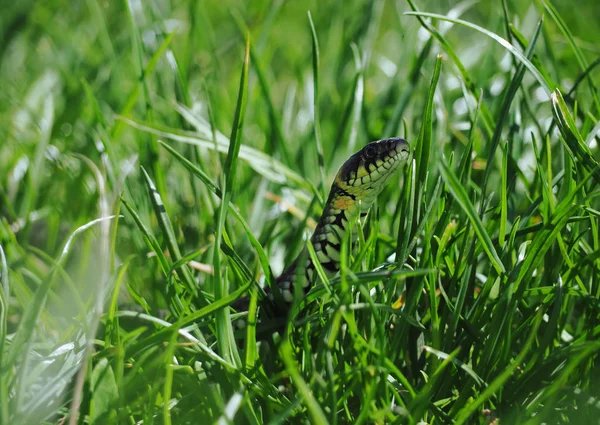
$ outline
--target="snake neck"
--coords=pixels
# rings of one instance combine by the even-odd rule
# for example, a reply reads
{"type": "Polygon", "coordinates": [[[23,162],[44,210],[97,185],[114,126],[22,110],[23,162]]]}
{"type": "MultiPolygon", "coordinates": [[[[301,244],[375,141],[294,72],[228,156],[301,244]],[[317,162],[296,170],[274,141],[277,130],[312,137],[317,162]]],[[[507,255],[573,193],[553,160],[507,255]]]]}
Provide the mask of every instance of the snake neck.
{"type": "MultiPolygon", "coordinates": [[[[356,197],[342,189],[334,182],[323,212],[318,222],[310,241],[315,252],[317,259],[328,277],[335,275],[340,269],[340,249],[350,223],[356,216],[359,209],[356,203],[356,197]]],[[[289,305],[294,299],[294,284],[301,284],[303,294],[308,293],[317,277],[314,264],[306,247],[305,247],[295,260],[288,266],[276,281],[276,285],[284,302],[289,305]]],[[[270,292],[267,297],[272,301],[277,298],[270,292]]]]}

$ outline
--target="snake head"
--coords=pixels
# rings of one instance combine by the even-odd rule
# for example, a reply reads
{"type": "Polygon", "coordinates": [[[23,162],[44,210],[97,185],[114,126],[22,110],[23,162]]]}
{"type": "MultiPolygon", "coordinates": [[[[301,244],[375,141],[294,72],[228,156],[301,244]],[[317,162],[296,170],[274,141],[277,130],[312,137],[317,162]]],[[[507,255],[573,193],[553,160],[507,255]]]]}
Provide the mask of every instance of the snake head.
{"type": "Polygon", "coordinates": [[[363,207],[368,207],[382,190],[388,180],[402,163],[406,162],[410,155],[410,147],[407,141],[401,138],[390,138],[369,143],[359,151],[350,157],[341,167],[336,177],[334,185],[341,191],[360,201],[363,207]]]}

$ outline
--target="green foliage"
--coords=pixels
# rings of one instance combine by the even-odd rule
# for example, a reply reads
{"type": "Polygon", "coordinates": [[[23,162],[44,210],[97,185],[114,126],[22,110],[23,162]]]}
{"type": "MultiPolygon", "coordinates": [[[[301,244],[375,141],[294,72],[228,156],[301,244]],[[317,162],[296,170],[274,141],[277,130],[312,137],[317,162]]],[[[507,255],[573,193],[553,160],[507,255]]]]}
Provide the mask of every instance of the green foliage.
{"type": "Polygon", "coordinates": [[[599,6],[592,2],[540,1],[462,2],[413,1],[301,2],[274,0],[215,2],[81,2],[24,0],[4,9],[0,21],[0,424],[57,424],[324,423],[491,424],[594,424],[600,415],[600,185],[599,6]],[[369,214],[354,224],[349,242],[342,245],[341,275],[329,280],[318,266],[318,284],[297,303],[284,331],[271,337],[275,324],[259,319],[262,290],[302,249],[321,212],[330,182],[345,159],[368,141],[395,136],[405,137],[414,153],[398,179],[386,188],[369,214]],[[250,293],[250,311],[237,313],[228,306],[250,293]],[[249,325],[241,331],[235,324],[242,317],[249,325]]]}

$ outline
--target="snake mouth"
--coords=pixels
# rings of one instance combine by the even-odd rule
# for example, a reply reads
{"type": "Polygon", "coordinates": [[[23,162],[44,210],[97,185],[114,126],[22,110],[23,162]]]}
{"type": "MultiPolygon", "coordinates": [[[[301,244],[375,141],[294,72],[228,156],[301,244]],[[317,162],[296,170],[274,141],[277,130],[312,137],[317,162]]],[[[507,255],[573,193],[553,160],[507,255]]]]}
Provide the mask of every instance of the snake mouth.
{"type": "Polygon", "coordinates": [[[379,141],[378,143],[388,143],[390,151],[395,151],[395,155],[393,155],[397,161],[403,161],[408,159],[410,155],[410,146],[408,142],[404,139],[400,138],[390,138],[392,139],[387,139],[379,141]]]}
{"type": "MultiPolygon", "coordinates": [[[[390,138],[374,142],[381,146],[379,156],[376,161],[374,161],[377,166],[375,169],[379,175],[383,177],[391,173],[401,164],[407,161],[410,156],[411,152],[409,143],[404,138],[390,138]],[[389,165],[389,167],[384,167],[389,171],[382,170],[379,161],[383,160],[384,164],[389,165]]],[[[367,160],[367,163],[374,162],[367,160]]]]}
{"type": "Polygon", "coordinates": [[[398,153],[401,160],[405,160],[409,158],[410,154],[410,146],[406,140],[400,138],[396,140],[396,146],[395,148],[398,153]]]}

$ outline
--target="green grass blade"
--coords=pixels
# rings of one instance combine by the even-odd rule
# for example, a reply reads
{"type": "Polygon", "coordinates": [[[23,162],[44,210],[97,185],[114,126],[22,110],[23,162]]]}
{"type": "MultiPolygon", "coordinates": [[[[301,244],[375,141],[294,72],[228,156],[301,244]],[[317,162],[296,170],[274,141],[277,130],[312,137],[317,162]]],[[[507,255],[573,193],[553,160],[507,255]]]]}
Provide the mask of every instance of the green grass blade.
{"type": "MultiPolygon", "coordinates": [[[[4,251],[1,244],[0,246],[0,282],[2,285],[0,292],[0,370],[5,370],[4,363],[4,359],[7,331],[7,325],[9,293],[8,268],[4,251]]],[[[9,373],[0,373],[0,425],[9,425],[9,373]]]]}
{"type": "MultiPolygon", "coordinates": [[[[269,180],[278,183],[288,182],[305,189],[312,190],[312,185],[297,173],[291,170],[280,162],[258,150],[245,145],[240,145],[239,158],[245,161],[257,172],[269,180]]],[[[135,128],[161,136],[178,142],[195,145],[225,153],[229,151],[229,144],[223,136],[218,134],[216,147],[211,137],[213,136],[188,132],[142,121],[135,119],[130,119],[121,117],[120,119],[135,128]]]]}
{"type": "Polygon", "coordinates": [[[314,100],[314,123],[315,143],[317,154],[317,160],[321,178],[318,186],[322,191],[324,188],[326,179],[325,170],[325,162],[323,152],[323,147],[320,124],[319,99],[319,81],[320,65],[319,44],[315,28],[310,11],[308,11],[307,13],[311,31],[312,41],[313,72],[314,86],[313,94],[314,100]]]}
{"type": "Polygon", "coordinates": [[[149,249],[153,251],[158,259],[162,270],[165,276],[168,276],[171,268],[158,242],[147,227],[143,223],[141,219],[137,213],[129,203],[125,199],[121,198],[121,201],[133,219],[138,228],[142,233],[149,249]]]}
{"type": "Polygon", "coordinates": [[[13,339],[2,368],[0,374],[6,373],[18,361],[25,361],[22,357],[24,354],[23,349],[30,344],[31,339],[35,333],[35,329],[48,298],[50,289],[55,281],[58,268],[63,266],[67,258],[71,252],[72,246],[75,240],[80,234],[96,225],[100,224],[104,221],[115,219],[114,215],[94,220],[76,229],[68,238],[65,243],[60,256],[55,267],[50,272],[35,292],[33,298],[24,313],[15,336],[13,339]]]}
{"type": "MultiPolygon", "coordinates": [[[[216,247],[221,246],[227,213],[231,199],[233,195],[242,136],[242,132],[246,109],[248,86],[248,78],[250,43],[249,37],[246,42],[244,61],[240,78],[238,97],[228,152],[224,167],[222,178],[223,195],[220,207],[215,240],[216,247]]],[[[217,331],[217,340],[220,351],[228,362],[236,355],[231,351],[235,349],[235,343],[232,339],[231,323],[229,319],[229,312],[226,308],[218,311],[216,315],[217,331]]],[[[215,300],[219,300],[228,293],[227,283],[222,279],[220,249],[215,249],[213,255],[215,300]]]]}
{"type": "MultiPolygon", "coordinates": [[[[268,257],[264,249],[252,232],[249,225],[240,214],[237,207],[233,203],[229,202],[229,211],[243,227],[252,246],[255,248],[265,275],[267,285],[270,285],[272,278],[272,274],[269,263],[268,257]]],[[[173,155],[176,159],[205,184],[210,191],[220,198],[222,198],[222,192],[203,171],[180,154],[167,144],[159,142],[167,151],[173,155]]]]}
{"type": "MultiPolygon", "coordinates": [[[[154,210],[171,256],[174,261],[179,261],[182,257],[175,235],[173,228],[161,196],[149,175],[142,166],[142,172],[151,200],[154,210]]],[[[186,265],[177,272],[188,291],[194,295],[199,295],[193,276],[186,265]]],[[[207,302],[200,296],[200,302],[207,302]]]]}
{"type": "MultiPolygon", "coordinates": [[[[423,116],[423,120],[418,140],[418,144],[415,148],[416,172],[416,183],[419,185],[424,185],[426,176],[430,170],[430,154],[432,146],[433,105],[436,88],[440,77],[442,62],[442,56],[438,55],[435,66],[428,93],[427,102],[423,116]]],[[[422,196],[418,196],[418,203],[422,196]]]]}
{"type": "Polygon", "coordinates": [[[494,247],[492,242],[476,212],[474,207],[470,201],[466,192],[453,172],[444,160],[440,164],[440,171],[445,181],[450,192],[461,207],[472,224],[480,242],[492,265],[498,274],[505,273],[505,268],[494,247]]]}
{"type": "MultiPolygon", "coordinates": [[[[551,94],[552,109],[555,119],[563,137],[567,150],[574,159],[581,161],[588,172],[590,172],[597,167],[598,163],[593,156],[588,146],[587,146],[576,125],[573,117],[570,113],[558,88],[551,94]]],[[[597,183],[600,183],[600,174],[596,171],[592,174],[597,183]]]]}
{"type": "Polygon", "coordinates": [[[522,63],[532,74],[549,96],[555,87],[551,87],[541,74],[523,54],[503,38],[492,32],[472,23],[463,20],[450,18],[443,15],[423,12],[406,12],[405,15],[410,15],[426,17],[437,19],[457,24],[473,29],[491,38],[502,46],[522,63]]]}
{"type": "MultiPolygon", "coordinates": [[[[574,39],[572,34],[564,20],[553,5],[547,0],[542,0],[544,7],[555,22],[567,40],[582,71],[585,71],[588,67],[588,63],[574,39]]],[[[595,104],[597,112],[600,112],[600,100],[598,96],[597,90],[592,79],[588,77],[588,81],[590,85],[591,91],[595,104]]]]}
{"type": "Polygon", "coordinates": [[[302,377],[298,369],[296,362],[294,358],[292,349],[288,341],[284,340],[281,344],[280,349],[281,357],[288,373],[292,379],[292,381],[307,407],[311,418],[311,423],[318,425],[324,425],[329,424],[321,407],[313,396],[310,388],[302,377]]]}
{"type": "MultiPolygon", "coordinates": [[[[493,169],[492,165],[495,154],[501,139],[503,128],[515,96],[522,82],[525,72],[525,66],[522,62],[517,69],[510,83],[502,104],[499,115],[496,119],[496,124],[488,152],[487,164],[482,191],[482,199],[486,198],[486,187],[490,174],[493,169]]],[[[543,20],[539,20],[534,34],[525,52],[525,57],[527,60],[531,59],[542,25],[543,20]]]]}
{"type": "Polygon", "coordinates": [[[495,379],[488,386],[475,400],[468,404],[458,412],[455,422],[458,425],[464,424],[479,407],[493,394],[500,388],[501,388],[514,372],[522,363],[528,353],[531,349],[537,333],[537,330],[541,323],[542,315],[538,313],[536,320],[531,329],[527,340],[522,350],[514,360],[511,365],[507,368],[495,379]]]}

